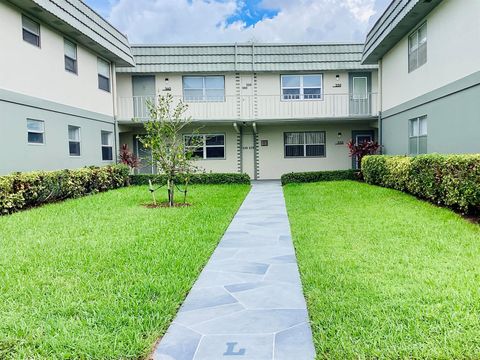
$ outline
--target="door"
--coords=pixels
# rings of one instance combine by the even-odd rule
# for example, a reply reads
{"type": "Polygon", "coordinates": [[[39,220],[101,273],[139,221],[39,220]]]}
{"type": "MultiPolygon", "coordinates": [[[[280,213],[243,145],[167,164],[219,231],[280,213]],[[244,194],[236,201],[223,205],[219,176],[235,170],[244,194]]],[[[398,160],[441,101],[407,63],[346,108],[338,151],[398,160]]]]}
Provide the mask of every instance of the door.
{"type": "Polygon", "coordinates": [[[148,112],[147,101],[155,101],[155,96],[156,92],[155,87],[155,76],[132,76],[133,107],[133,113],[135,118],[142,119],[147,119],[149,115],[148,112]]]}
{"type": "Polygon", "coordinates": [[[135,155],[139,158],[140,164],[136,171],[138,175],[139,174],[156,174],[157,172],[156,166],[154,166],[150,149],[145,149],[141,141],[134,135],[134,151],[135,155]]]}
{"type": "Polygon", "coordinates": [[[351,116],[360,116],[371,115],[371,73],[350,73],[349,78],[349,87],[350,91],[349,98],[350,99],[349,110],[351,116]]]}
{"type": "MultiPolygon", "coordinates": [[[[370,130],[361,130],[357,131],[352,131],[352,138],[355,144],[356,145],[360,144],[364,142],[374,141],[374,131],[370,130]]],[[[358,158],[354,157],[352,157],[352,168],[355,169],[359,169],[358,158]]]]}

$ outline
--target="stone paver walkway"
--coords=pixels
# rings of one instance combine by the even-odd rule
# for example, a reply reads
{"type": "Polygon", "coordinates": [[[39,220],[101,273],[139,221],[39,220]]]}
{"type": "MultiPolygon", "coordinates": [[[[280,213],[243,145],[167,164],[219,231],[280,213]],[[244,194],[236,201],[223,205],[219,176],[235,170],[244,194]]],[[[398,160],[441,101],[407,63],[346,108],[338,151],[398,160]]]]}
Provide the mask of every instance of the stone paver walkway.
{"type": "Polygon", "coordinates": [[[170,328],[154,351],[153,358],[157,360],[214,360],[218,359],[257,360],[314,360],[314,348],[298,270],[281,186],[279,182],[256,182],[253,186],[208,263],[186,299],[170,328]]]}

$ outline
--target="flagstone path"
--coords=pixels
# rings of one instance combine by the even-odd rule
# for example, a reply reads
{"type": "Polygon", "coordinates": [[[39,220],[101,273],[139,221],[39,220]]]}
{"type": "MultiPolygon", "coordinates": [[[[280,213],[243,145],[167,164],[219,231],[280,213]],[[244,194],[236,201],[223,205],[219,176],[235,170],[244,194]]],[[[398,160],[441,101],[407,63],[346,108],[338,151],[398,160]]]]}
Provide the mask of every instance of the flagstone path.
{"type": "Polygon", "coordinates": [[[154,350],[153,360],[215,360],[219,359],[254,360],[311,360],[315,357],[313,344],[306,306],[299,276],[282,189],[279,182],[256,182],[233,220],[214,253],[190,292],[169,329],[154,350]]]}

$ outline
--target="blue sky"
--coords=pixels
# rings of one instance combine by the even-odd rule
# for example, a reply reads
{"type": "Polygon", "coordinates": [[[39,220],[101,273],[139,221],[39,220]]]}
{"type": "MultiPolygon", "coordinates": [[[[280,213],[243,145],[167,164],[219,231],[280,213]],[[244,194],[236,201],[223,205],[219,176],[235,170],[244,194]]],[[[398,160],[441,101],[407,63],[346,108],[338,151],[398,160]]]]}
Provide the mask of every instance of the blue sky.
{"type": "Polygon", "coordinates": [[[363,41],[367,31],[391,0],[83,0],[106,18],[121,31],[127,34],[132,43],[184,43],[249,41],[253,40],[265,42],[328,42],[363,41]]]}

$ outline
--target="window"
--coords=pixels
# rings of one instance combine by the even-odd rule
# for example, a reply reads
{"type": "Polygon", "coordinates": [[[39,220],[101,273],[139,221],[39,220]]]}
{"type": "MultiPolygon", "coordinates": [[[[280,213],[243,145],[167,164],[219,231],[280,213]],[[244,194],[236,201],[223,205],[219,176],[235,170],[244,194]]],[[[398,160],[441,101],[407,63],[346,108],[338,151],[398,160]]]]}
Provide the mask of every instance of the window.
{"type": "Polygon", "coordinates": [[[316,132],[288,132],[284,134],[285,157],[325,157],[325,131],[318,131],[316,132]]]}
{"type": "Polygon", "coordinates": [[[427,116],[421,117],[409,120],[409,155],[427,154],[427,116]]]}
{"type": "Polygon", "coordinates": [[[223,76],[185,76],[183,78],[184,100],[192,102],[195,101],[203,101],[220,102],[225,100],[225,81],[223,76]]]}
{"type": "Polygon", "coordinates": [[[45,143],[44,132],[44,121],[39,120],[27,119],[27,133],[28,131],[27,139],[29,144],[43,144],[45,143]]]}
{"type": "Polygon", "coordinates": [[[110,161],[113,160],[113,143],[112,139],[113,137],[113,133],[111,132],[105,131],[101,131],[101,136],[102,156],[102,160],[106,161],[110,161]]]}
{"type": "Polygon", "coordinates": [[[199,139],[200,146],[194,150],[193,156],[202,159],[225,159],[225,135],[221,134],[210,134],[208,135],[187,135],[184,137],[186,146],[189,147],[190,144],[192,144],[192,139],[195,138],[199,139]]]}
{"type": "Polygon", "coordinates": [[[99,89],[104,90],[108,92],[110,92],[110,64],[106,61],[102,59],[98,58],[98,85],[99,89]]]}
{"type": "Polygon", "coordinates": [[[68,128],[69,150],[70,157],[71,156],[80,156],[81,152],[80,151],[80,127],[72,126],[69,125],[68,128]]]}
{"type": "Polygon", "coordinates": [[[423,65],[427,62],[427,26],[425,22],[413,33],[409,37],[408,45],[409,49],[408,56],[409,68],[409,72],[411,72],[423,65]]]}
{"type": "Polygon", "coordinates": [[[312,74],[308,75],[282,75],[281,78],[282,96],[283,100],[317,100],[322,99],[322,88],[323,76],[320,74],[312,74]]]}
{"type": "Polygon", "coordinates": [[[65,66],[65,70],[77,74],[77,48],[76,44],[73,43],[66,39],[64,39],[64,52],[65,66]]]}
{"type": "Polygon", "coordinates": [[[39,23],[36,22],[25,16],[22,16],[22,28],[23,40],[29,43],[38,47],[40,47],[40,27],[39,23]]]}

